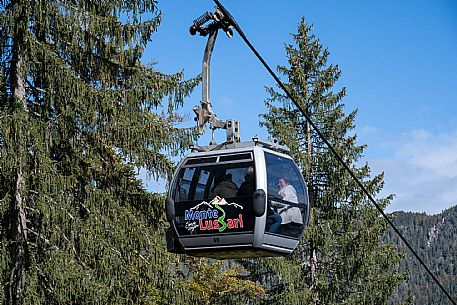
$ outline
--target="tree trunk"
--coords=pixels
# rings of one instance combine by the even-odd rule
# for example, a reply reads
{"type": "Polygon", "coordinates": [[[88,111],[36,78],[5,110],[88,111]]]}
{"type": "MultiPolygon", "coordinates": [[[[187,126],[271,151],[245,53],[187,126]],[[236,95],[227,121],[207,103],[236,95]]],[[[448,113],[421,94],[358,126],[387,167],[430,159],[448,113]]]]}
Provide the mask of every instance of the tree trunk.
{"type": "Polygon", "coordinates": [[[310,243],[310,252],[311,256],[310,257],[311,278],[312,296],[312,304],[315,305],[319,304],[319,296],[317,288],[317,251],[312,241],[310,243]]]}
{"type": "Polygon", "coordinates": [[[17,169],[16,173],[14,189],[14,198],[10,207],[10,218],[11,222],[10,231],[10,247],[11,265],[9,289],[11,304],[23,304],[23,298],[25,286],[25,271],[26,263],[27,241],[27,230],[26,215],[24,207],[24,203],[22,193],[24,182],[24,177],[21,166],[17,169]]]}
{"type": "MultiPolygon", "coordinates": [[[[10,280],[8,284],[8,291],[7,296],[9,304],[23,304],[25,287],[25,275],[27,252],[27,225],[25,207],[24,184],[25,180],[23,152],[26,148],[26,144],[24,132],[24,122],[18,122],[14,127],[12,136],[10,140],[16,148],[17,154],[17,159],[12,188],[12,200],[10,204],[9,211],[10,218],[9,233],[10,246],[9,247],[11,261],[10,262],[10,280]]],[[[18,37],[13,48],[13,54],[11,72],[13,98],[12,101],[12,112],[15,117],[20,112],[25,112],[26,91],[25,82],[22,72],[22,67],[23,61],[21,53],[21,47],[22,37],[18,37]]]]}

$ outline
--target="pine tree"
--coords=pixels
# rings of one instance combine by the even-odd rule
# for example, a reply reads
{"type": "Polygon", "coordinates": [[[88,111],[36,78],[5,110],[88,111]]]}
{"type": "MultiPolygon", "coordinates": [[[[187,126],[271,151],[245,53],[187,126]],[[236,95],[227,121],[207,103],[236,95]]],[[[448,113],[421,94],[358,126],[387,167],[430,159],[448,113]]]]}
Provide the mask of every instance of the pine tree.
{"type": "MultiPolygon", "coordinates": [[[[293,304],[384,304],[402,277],[393,271],[400,257],[393,245],[382,245],[379,240],[386,228],[386,224],[349,175],[337,161],[304,117],[297,111],[287,97],[273,88],[266,88],[271,97],[265,102],[269,112],[263,115],[263,124],[272,136],[290,148],[291,154],[302,169],[308,184],[310,201],[312,206],[310,227],[305,231],[303,242],[290,258],[264,261],[256,264],[257,271],[263,269],[280,290],[271,294],[271,302],[293,304]],[[274,280],[275,271],[279,274],[274,280]]],[[[367,164],[359,167],[358,163],[365,147],[356,145],[357,136],[353,134],[355,111],[345,115],[342,100],[346,94],[346,88],[333,91],[341,74],[339,67],[327,64],[329,53],[312,33],[312,28],[302,19],[298,27],[298,33],[292,36],[294,43],[286,45],[288,66],[279,66],[278,70],[285,79],[285,86],[359,178],[372,195],[379,193],[383,185],[383,174],[370,178],[370,170],[367,164]]],[[[384,208],[393,197],[377,200],[384,208]]]]}
{"type": "Polygon", "coordinates": [[[0,83],[0,299],[6,304],[127,304],[141,302],[152,288],[161,291],[162,300],[169,303],[180,296],[174,290],[168,263],[169,256],[163,253],[162,229],[165,221],[162,213],[163,198],[146,193],[135,175],[134,168],[145,167],[153,177],[169,177],[174,167],[168,156],[183,151],[194,137],[193,131],[175,127],[182,120],[176,111],[198,80],[184,81],[182,73],[166,75],[140,62],[143,50],[160,23],[161,17],[154,0],[140,0],[130,1],[10,0],[0,2],[0,67],[2,71],[0,83]]]}
{"type": "Polygon", "coordinates": [[[193,296],[198,304],[209,304],[213,305],[222,304],[250,304],[254,301],[263,299],[264,289],[249,279],[245,279],[246,275],[246,271],[238,264],[234,263],[230,260],[222,261],[223,260],[215,261],[199,258],[188,258],[187,267],[188,265],[188,273],[184,278],[180,284],[189,291],[188,296],[193,296]]]}

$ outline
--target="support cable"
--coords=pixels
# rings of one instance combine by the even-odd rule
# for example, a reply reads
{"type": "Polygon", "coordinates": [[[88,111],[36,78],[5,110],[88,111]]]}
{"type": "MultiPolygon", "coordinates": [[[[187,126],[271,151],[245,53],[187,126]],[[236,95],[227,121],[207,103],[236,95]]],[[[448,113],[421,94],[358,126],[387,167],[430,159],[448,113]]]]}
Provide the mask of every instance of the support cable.
{"type": "Polygon", "coordinates": [[[452,304],[457,305],[457,304],[433,273],[412,247],[406,239],[400,232],[393,223],[366,188],[361,181],[357,178],[355,174],[346,162],[342,158],[330,142],[326,138],[319,129],[316,124],[312,121],[310,117],[298,103],[275,73],[273,71],[245,35],[238,24],[233,17],[218,0],[213,0],[221,11],[228,17],[236,31],[267,70],[277,83],[280,88],[285,92],[288,97],[307,120],[319,136],[324,142],[339,162],[347,171],[368,198],[374,205],[388,223],[407,247],[422,266],[432,278],[451,302],[452,304]]]}

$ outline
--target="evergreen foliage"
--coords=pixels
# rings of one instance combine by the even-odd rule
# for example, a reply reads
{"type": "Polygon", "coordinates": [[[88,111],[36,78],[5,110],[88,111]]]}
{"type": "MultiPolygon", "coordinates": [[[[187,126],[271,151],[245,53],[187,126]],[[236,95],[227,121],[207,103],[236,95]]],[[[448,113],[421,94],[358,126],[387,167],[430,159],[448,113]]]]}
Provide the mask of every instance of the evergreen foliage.
{"type": "MultiPolygon", "coordinates": [[[[245,262],[255,279],[264,283],[270,292],[267,304],[385,304],[402,277],[394,269],[401,256],[392,244],[380,244],[380,237],[386,229],[386,224],[377,211],[364,196],[350,176],[337,161],[303,116],[296,110],[286,96],[272,88],[266,88],[271,97],[266,102],[269,112],[263,115],[263,124],[273,137],[289,147],[292,155],[302,169],[307,181],[312,208],[311,223],[298,249],[291,257],[245,262]]],[[[309,115],[336,150],[349,165],[371,194],[378,194],[383,185],[383,174],[371,178],[368,164],[359,167],[357,163],[363,154],[364,147],[356,144],[357,137],[353,134],[355,111],[345,115],[342,100],[346,94],[345,88],[334,91],[341,72],[338,66],[327,64],[329,53],[311,32],[312,28],[302,19],[298,27],[298,33],[292,36],[294,43],[286,45],[288,66],[281,66],[277,69],[285,78],[284,84],[301,106],[309,115]]],[[[391,196],[377,201],[383,208],[391,201],[391,196]]]]}
{"type": "Polygon", "coordinates": [[[188,266],[188,274],[184,276],[183,280],[180,284],[188,290],[188,297],[193,296],[197,304],[214,305],[221,304],[249,304],[264,297],[265,290],[262,287],[250,280],[245,278],[247,274],[245,270],[238,264],[232,264],[231,261],[209,261],[206,259],[190,258],[186,265],[188,266]]]}
{"type": "Polygon", "coordinates": [[[178,258],[165,253],[163,243],[163,198],[146,193],[135,176],[134,167],[145,167],[153,177],[169,177],[173,168],[169,155],[180,153],[195,137],[193,130],[176,128],[181,119],[175,112],[185,97],[199,82],[195,78],[184,82],[182,73],[167,75],[139,62],[144,48],[160,23],[161,17],[154,0],[71,1],[67,0],[6,0],[0,2],[0,99],[0,299],[5,304],[129,304],[146,302],[151,290],[159,291],[160,303],[179,303],[180,289],[175,287],[169,264],[178,258]]]}
{"type": "MultiPolygon", "coordinates": [[[[453,298],[455,301],[457,297],[457,206],[454,206],[436,215],[427,215],[423,213],[399,212],[392,213],[393,222],[403,235],[410,243],[424,262],[430,269],[453,298]]],[[[400,284],[390,299],[390,304],[399,304],[401,300],[409,300],[408,304],[451,304],[447,297],[430,277],[424,269],[403,244],[398,237],[392,230],[388,230],[384,237],[385,242],[395,242],[400,249],[405,252],[405,256],[401,261],[399,267],[399,272],[407,272],[406,281],[400,284]]]]}

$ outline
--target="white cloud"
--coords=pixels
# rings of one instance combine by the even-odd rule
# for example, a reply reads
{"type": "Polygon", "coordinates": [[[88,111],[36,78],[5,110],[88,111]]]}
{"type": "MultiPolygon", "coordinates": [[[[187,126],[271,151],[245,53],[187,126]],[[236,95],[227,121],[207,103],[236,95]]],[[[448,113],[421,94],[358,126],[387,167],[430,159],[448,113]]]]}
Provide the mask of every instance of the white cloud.
{"type": "Polygon", "coordinates": [[[435,135],[423,130],[422,130],[405,135],[410,139],[399,151],[399,156],[409,156],[409,160],[418,167],[426,169],[436,173],[439,176],[446,176],[449,178],[453,178],[457,177],[457,133],[435,135]]]}
{"type": "Polygon", "coordinates": [[[393,157],[389,159],[381,159],[368,161],[374,173],[385,171],[385,186],[381,195],[396,194],[396,198],[388,208],[388,211],[400,210],[420,212],[425,212],[429,214],[435,214],[457,203],[457,131],[447,133],[435,134],[425,130],[416,130],[403,134],[395,139],[391,139],[378,144],[390,147],[393,152],[393,157]]]}
{"type": "Polygon", "coordinates": [[[371,136],[376,135],[379,131],[379,129],[375,127],[371,126],[363,126],[358,132],[359,136],[371,136]]]}

